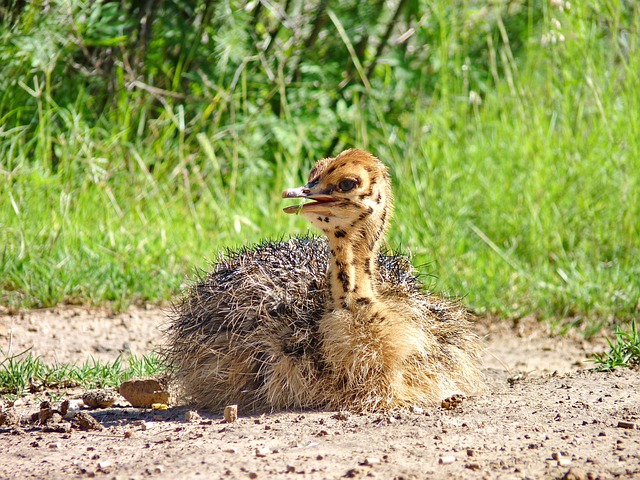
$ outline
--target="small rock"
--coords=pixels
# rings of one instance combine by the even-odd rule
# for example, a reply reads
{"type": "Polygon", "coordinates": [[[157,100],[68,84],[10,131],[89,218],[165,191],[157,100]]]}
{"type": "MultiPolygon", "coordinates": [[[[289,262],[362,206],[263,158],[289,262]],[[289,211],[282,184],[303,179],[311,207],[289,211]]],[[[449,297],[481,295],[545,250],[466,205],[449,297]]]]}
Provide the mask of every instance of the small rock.
{"type": "Polygon", "coordinates": [[[61,403],[60,408],[60,412],[63,417],[67,415],[70,404],[70,400],[66,399],[61,403]]]}
{"type": "Polygon", "coordinates": [[[110,389],[96,389],[85,392],[82,397],[83,402],[90,408],[109,408],[116,402],[117,398],[117,394],[114,390],[110,389]]]}
{"type": "Polygon", "coordinates": [[[20,424],[20,415],[16,412],[14,408],[10,407],[0,411],[0,426],[4,425],[11,426],[15,426],[20,424]]]}
{"type": "Polygon", "coordinates": [[[289,473],[295,473],[296,471],[296,467],[292,465],[286,465],[286,472],[289,473]]]}
{"type": "Polygon", "coordinates": [[[636,428],[636,424],[632,422],[624,421],[619,421],[617,426],[620,428],[627,429],[634,429],[636,428]]]}
{"type": "Polygon", "coordinates": [[[469,463],[465,465],[465,468],[469,469],[473,471],[477,471],[481,468],[480,464],[476,463],[469,463]]]}
{"type": "Polygon", "coordinates": [[[50,402],[41,402],[40,409],[38,413],[38,420],[41,425],[45,424],[53,417],[54,411],[51,407],[50,402]]]}
{"type": "Polygon", "coordinates": [[[112,462],[108,460],[105,460],[98,463],[98,469],[104,473],[109,473],[109,470],[110,472],[112,466],[112,462]]]}
{"type": "Polygon", "coordinates": [[[64,418],[68,419],[72,419],[75,415],[81,408],[81,401],[76,399],[66,400],[61,403],[60,411],[64,418]]]}
{"type": "Polygon", "coordinates": [[[54,411],[48,423],[56,425],[57,424],[61,422],[63,418],[61,414],[59,412],[55,411],[54,411]]]}
{"type": "Polygon", "coordinates": [[[555,460],[560,460],[562,456],[559,452],[553,452],[551,456],[552,459],[555,460]]]}
{"type": "Polygon", "coordinates": [[[570,468],[565,474],[562,478],[562,480],[588,480],[589,476],[583,471],[579,469],[575,468],[570,468]]]}
{"type": "Polygon", "coordinates": [[[375,457],[367,457],[366,459],[365,457],[364,465],[369,466],[377,465],[381,463],[381,461],[379,458],[375,457]]]}
{"type": "Polygon", "coordinates": [[[237,453],[237,449],[233,448],[229,448],[224,450],[222,450],[226,453],[234,454],[237,453]]]}
{"type": "Polygon", "coordinates": [[[473,449],[467,449],[466,452],[467,456],[471,457],[474,456],[475,453],[473,449]]]}
{"type": "Polygon", "coordinates": [[[416,406],[411,406],[410,410],[411,410],[412,413],[417,414],[422,414],[424,413],[424,409],[420,407],[416,406]]]}
{"type": "Polygon", "coordinates": [[[101,424],[91,415],[88,412],[78,411],[74,417],[73,420],[78,423],[79,427],[83,430],[102,430],[103,428],[101,424]]]}
{"type": "Polygon", "coordinates": [[[236,421],[238,417],[238,406],[236,405],[229,405],[225,407],[224,412],[224,417],[226,422],[228,423],[232,423],[236,421]]]}
{"type": "Polygon", "coordinates": [[[250,479],[256,479],[258,476],[259,475],[255,472],[250,472],[248,475],[250,479]]]}
{"type": "Polygon", "coordinates": [[[570,465],[571,465],[571,459],[563,457],[563,458],[558,459],[557,464],[558,462],[558,466],[561,466],[566,467],[570,465]]]}
{"type": "Polygon", "coordinates": [[[456,394],[452,396],[445,399],[441,401],[441,407],[446,410],[455,410],[461,407],[463,402],[465,398],[464,395],[456,394]]]}
{"type": "Polygon", "coordinates": [[[456,461],[456,457],[451,455],[447,455],[447,456],[440,457],[438,462],[439,464],[443,464],[445,465],[454,463],[456,461]]]}
{"type": "Polygon", "coordinates": [[[202,419],[198,412],[193,410],[188,410],[187,412],[186,410],[184,417],[186,422],[198,422],[202,419]]]}
{"type": "Polygon", "coordinates": [[[169,393],[163,383],[155,379],[137,379],[124,382],[120,385],[119,392],[133,407],[140,408],[151,408],[153,404],[169,404],[169,393]]]}
{"type": "Polygon", "coordinates": [[[256,457],[265,457],[270,453],[271,453],[270,449],[266,448],[257,448],[255,452],[256,457]]]}
{"type": "Polygon", "coordinates": [[[158,474],[162,474],[163,472],[163,467],[160,465],[156,465],[153,470],[153,473],[158,474]]]}
{"type": "Polygon", "coordinates": [[[126,430],[124,434],[124,438],[132,438],[134,435],[134,431],[132,430],[126,430]]]}
{"type": "Polygon", "coordinates": [[[60,449],[60,444],[56,442],[57,443],[52,443],[48,444],[48,448],[51,449],[60,449]]]}

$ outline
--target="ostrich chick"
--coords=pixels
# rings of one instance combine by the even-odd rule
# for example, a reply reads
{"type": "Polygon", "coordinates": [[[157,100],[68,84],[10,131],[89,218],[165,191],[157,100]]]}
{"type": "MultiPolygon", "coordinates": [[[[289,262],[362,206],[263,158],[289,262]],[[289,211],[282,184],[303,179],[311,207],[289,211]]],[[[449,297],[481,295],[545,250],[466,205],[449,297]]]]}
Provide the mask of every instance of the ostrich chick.
{"type": "Polygon", "coordinates": [[[367,152],[351,149],[333,158],[322,159],[312,168],[307,185],[283,191],[283,198],[303,198],[311,202],[283,209],[288,214],[300,213],[325,234],[326,240],[303,237],[228,253],[191,290],[176,307],[168,332],[166,353],[188,400],[201,408],[220,409],[231,402],[253,411],[298,408],[351,409],[361,411],[383,410],[403,406],[429,406],[455,393],[478,394],[484,387],[478,364],[479,343],[470,329],[470,316],[460,304],[425,292],[405,257],[379,253],[381,242],[393,209],[389,174],[383,163],[367,152]]]}

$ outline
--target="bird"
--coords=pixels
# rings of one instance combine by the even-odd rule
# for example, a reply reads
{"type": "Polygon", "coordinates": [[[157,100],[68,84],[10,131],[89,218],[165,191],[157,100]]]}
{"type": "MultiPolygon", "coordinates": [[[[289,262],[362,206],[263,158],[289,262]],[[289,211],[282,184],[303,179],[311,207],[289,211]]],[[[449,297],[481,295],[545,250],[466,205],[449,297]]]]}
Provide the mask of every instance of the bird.
{"type": "Polygon", "coordinates": [[[283,199],[301,199],[304,203],[283,208],[286,214],[301,215],[324,234],[320,237],[306,234],[224,252],[208,273],[203,271],[174,306],[166,332],[165,358],[184,401],[202,409],[217,411],[232,403],[249,412],[319,409],[373,412],[408,407],[430,407],[453,395],[479,396],[485,388],[479,360],[482,346],[472,327],[473,317],[460,301],[426,291],[407,255],[386,252],[383,239],[392,215],[393,201],[389,171],[383,162],[367,151],[350,148],[334,157],[321,159],[313,167],[305,185],[283,191],[283,199]]]}

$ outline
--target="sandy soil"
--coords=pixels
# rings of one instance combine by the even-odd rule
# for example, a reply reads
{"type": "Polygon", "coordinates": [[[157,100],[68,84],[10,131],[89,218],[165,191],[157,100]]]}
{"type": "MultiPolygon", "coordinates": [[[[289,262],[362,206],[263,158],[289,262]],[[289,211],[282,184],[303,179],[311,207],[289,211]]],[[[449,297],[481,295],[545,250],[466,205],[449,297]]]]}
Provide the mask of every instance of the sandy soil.
{"type": "MultiPolygon", "coordinates": [[[[14,404],[3,398],[0,402],[5,421],[0,427],[0,478],[240,478],[366,478],[397,479],[494,478],[515,479],[534,478],[640,478],[640,372],[625,369],[609,373],[594,372],[584,360],[591,352],[605,349],[602,340],[588,343],[576,338],[553,338],[534,322],[492,323],[487,321],[477,326],[487,345],[484,363],[490,391],[482,397],[464,399],[460,405],[388,414],[357,415],[346,412],[290,412],[256,416],[240,415],[239,421],[227,425],[220,415],[191,412],[186,406],[163,410],[134,409],[123,398],[110,408],[95,410],[81,409],[99,422],[81,429],[76,420],[41,424],[29,417],[43,415],[40,404],[47,394],[27,397],[14,404]]],[[[161,309],[135,309],[118,316],[77,307],[0,316],[0,358],[28,350],[50,361],[82,362],[92,357],[112,361],[120,352],[146,353],[161,341],[158,326],[166,319],[161,309]]],[[[83,392],[73,389],[56,394],[71,400],[80,398],[83,392]]],[[[55,396],[51,411],[61,408],[55,396]]]]}

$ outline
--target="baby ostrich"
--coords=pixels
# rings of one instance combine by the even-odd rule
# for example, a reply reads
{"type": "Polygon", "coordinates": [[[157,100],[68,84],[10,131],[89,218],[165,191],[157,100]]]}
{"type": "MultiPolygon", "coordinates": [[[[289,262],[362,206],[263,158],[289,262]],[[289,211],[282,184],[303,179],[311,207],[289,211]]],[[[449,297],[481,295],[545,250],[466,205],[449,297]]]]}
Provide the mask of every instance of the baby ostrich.
{"type": "Polygon", "coordinates": [[[381,241],[392,213],[390,180],[386,167],[370,153],[353,149],[334,157],[321,160],[312,168],[307,185],[284,191],[282,197],[311,200],[303,205],[284,208],[285,213],[299,213],[325,233],[327,240],[304,237],[227,253],[178,304],[168,329],[167,356],[188,400],[199,407],[217,410],[232,402],[252,411],[303,408],[354,409],[362,412],[414,405],[426,407],[456,393],[475,394],[481,392],[483,383],[478,367],[479,344],[470,329],[469,313],[457,303],[424,292],[409,263],[404,257],[379,253],[381,241]]]}

